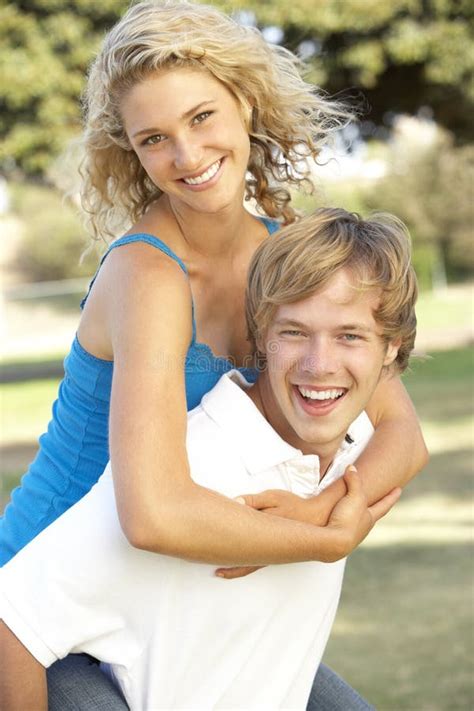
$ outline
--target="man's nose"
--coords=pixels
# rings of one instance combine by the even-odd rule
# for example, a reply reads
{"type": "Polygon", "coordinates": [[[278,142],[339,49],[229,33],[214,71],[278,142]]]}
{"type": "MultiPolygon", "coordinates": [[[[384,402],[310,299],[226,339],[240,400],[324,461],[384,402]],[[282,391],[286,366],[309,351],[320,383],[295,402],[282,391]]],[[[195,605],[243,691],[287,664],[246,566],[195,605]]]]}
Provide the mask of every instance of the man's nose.
{"type": "Polygon", "coordinates": [[[203,153],[202,148],[198,141],[188,135],[184,135],[177,138],[175,141],[174,164],[179,170],[191,172],[202,167],[202,159],[203,153]]]}
{"type": "Polygon", "coordinates": [[[302,371],[312,375],[321,376],[329,375],[337,372],[340,368],[339,359],[336,346],[330,338],[316,337],[308,341],[308,345],[300,361],[299,367],[302,371]]]}

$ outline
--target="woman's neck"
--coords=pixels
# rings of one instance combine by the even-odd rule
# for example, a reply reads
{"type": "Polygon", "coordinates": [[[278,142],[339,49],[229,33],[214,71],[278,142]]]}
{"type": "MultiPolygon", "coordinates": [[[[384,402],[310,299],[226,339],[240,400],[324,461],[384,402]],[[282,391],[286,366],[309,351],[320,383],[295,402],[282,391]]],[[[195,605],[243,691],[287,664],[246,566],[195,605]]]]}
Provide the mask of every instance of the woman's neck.
{"type": "Polygon", "coordinates": [[[163,207],[178,227],[185,248],[191,256],[214,259],[222,258],[227,260],[246,247],[247,242],[252,241],[252,228],[255,224],[255,219],[244,207],[240,202],[229,206],[217,214],[213,213],[198,213],[181,204],[177,204],[165,197],[163,207]]]}

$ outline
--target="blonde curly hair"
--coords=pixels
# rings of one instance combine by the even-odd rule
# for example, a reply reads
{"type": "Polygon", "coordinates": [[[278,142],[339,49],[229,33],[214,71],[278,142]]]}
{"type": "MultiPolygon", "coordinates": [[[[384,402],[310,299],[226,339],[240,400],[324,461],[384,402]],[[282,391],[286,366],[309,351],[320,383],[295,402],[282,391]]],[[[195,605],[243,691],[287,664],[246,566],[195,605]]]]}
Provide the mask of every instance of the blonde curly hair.
{"type": "Polygon", "coordinates": [[[138,220],[161,193],[146,174],[127,138],[120,112],[120,101],[133,85],[160,69],[191,67],[207,70],[230,90],[249,117],[249,133],[251,147],[246,184],[246,199],[253,199],[264,214],[291,223],[295,218],[288,186],[310,185],[308,158],[316,159],[329,134],[352,117],[344,105],[329,100],[303,79],[304,65],[294,54],[279,46],[268,44],[257,29],[241,26],[215,8],[182,0],[141,1],[132,6],[108,34],[90,71],[84,99],[85,111],[85,128],[82,140],[84,156],[80,169],[82,180],[81,201],[95,239],[115,236],[118,223],[138,220]]]}

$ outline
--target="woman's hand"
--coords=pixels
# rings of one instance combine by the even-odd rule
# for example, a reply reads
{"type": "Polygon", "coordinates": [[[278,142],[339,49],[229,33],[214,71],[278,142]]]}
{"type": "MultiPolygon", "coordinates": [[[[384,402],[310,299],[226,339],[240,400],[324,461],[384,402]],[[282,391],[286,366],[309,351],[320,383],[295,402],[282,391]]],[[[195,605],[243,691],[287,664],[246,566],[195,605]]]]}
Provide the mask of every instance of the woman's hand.
{"type": "Polygon", "coordinates": [[[277,516],[309,523],[316,525],[322,525],[316,519],[316,512],[312,505],[318,497],[310,500],[299,496],[285,490],[274,489],[254,494],[246,495],[242,497],[242,502],[255,509],[277,516]]]}
{"type": "MultiPolygon", "coordinates": [[[[355,467],[351,465],[340,482],[346,486],[346,494],[340,497],[327,520],[326,503],[321,507],[322,513],[321,517],[328,527],[339,533],[341,537],[340,543],[342,547],[340,557],[346,557],[366,537],[377,521],[387,513],[398,500],[401,494],[401,488],[396,488],[369,507],[362,483],[355,467]]],[[[241,496],[237,500],[253,508],[278,516],[316,524],[317,509],[315,505],[323,495],[306,499],[282,490],[268,490],[257,494],[241,496]]],[[[216,576],[227,579],[232,579],[246,576],[262,567],[248,566],[244,567],[222,568],[216,569],[216,576]]]]}
{"type": "Polygon", "coordinates": [[[372,529],[377,521],[388,513],[401,496],[401,488],[397,487],[369,507],[367,496],[364,490],[362,481],[354,465],[347,468],[344,478],[347,488],[347,493],[334,508],[330,516],[327,527],[342,534],[340,540],[342,557],[349,555],[365,538],[372,529]]]}

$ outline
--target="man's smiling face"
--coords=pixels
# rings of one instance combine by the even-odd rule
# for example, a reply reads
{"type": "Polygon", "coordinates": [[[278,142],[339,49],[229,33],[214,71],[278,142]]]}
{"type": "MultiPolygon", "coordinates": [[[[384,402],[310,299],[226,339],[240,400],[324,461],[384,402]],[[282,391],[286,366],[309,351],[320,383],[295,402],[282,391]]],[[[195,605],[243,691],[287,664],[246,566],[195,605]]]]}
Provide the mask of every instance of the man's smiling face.
{"type": "Polygon", "coordinates": [[[379,289],[357,290],[357,277],[348,269],[340,269],[323,288],[303,300],[277,307],[269,328],[258,349],[266,356],[266,367],[259,377],[259,387],[264,410],[270,423],[286,441],[307,453],[314,453],[323,458],[334,456],[350,425],[366,407],[379,381],[383,368],[393,362],[397,354],[397,346],[393,343],[386,344],[382,338],[381,326],[374,320],[374,312],[379,305],[380,293],[379,289]]]}

